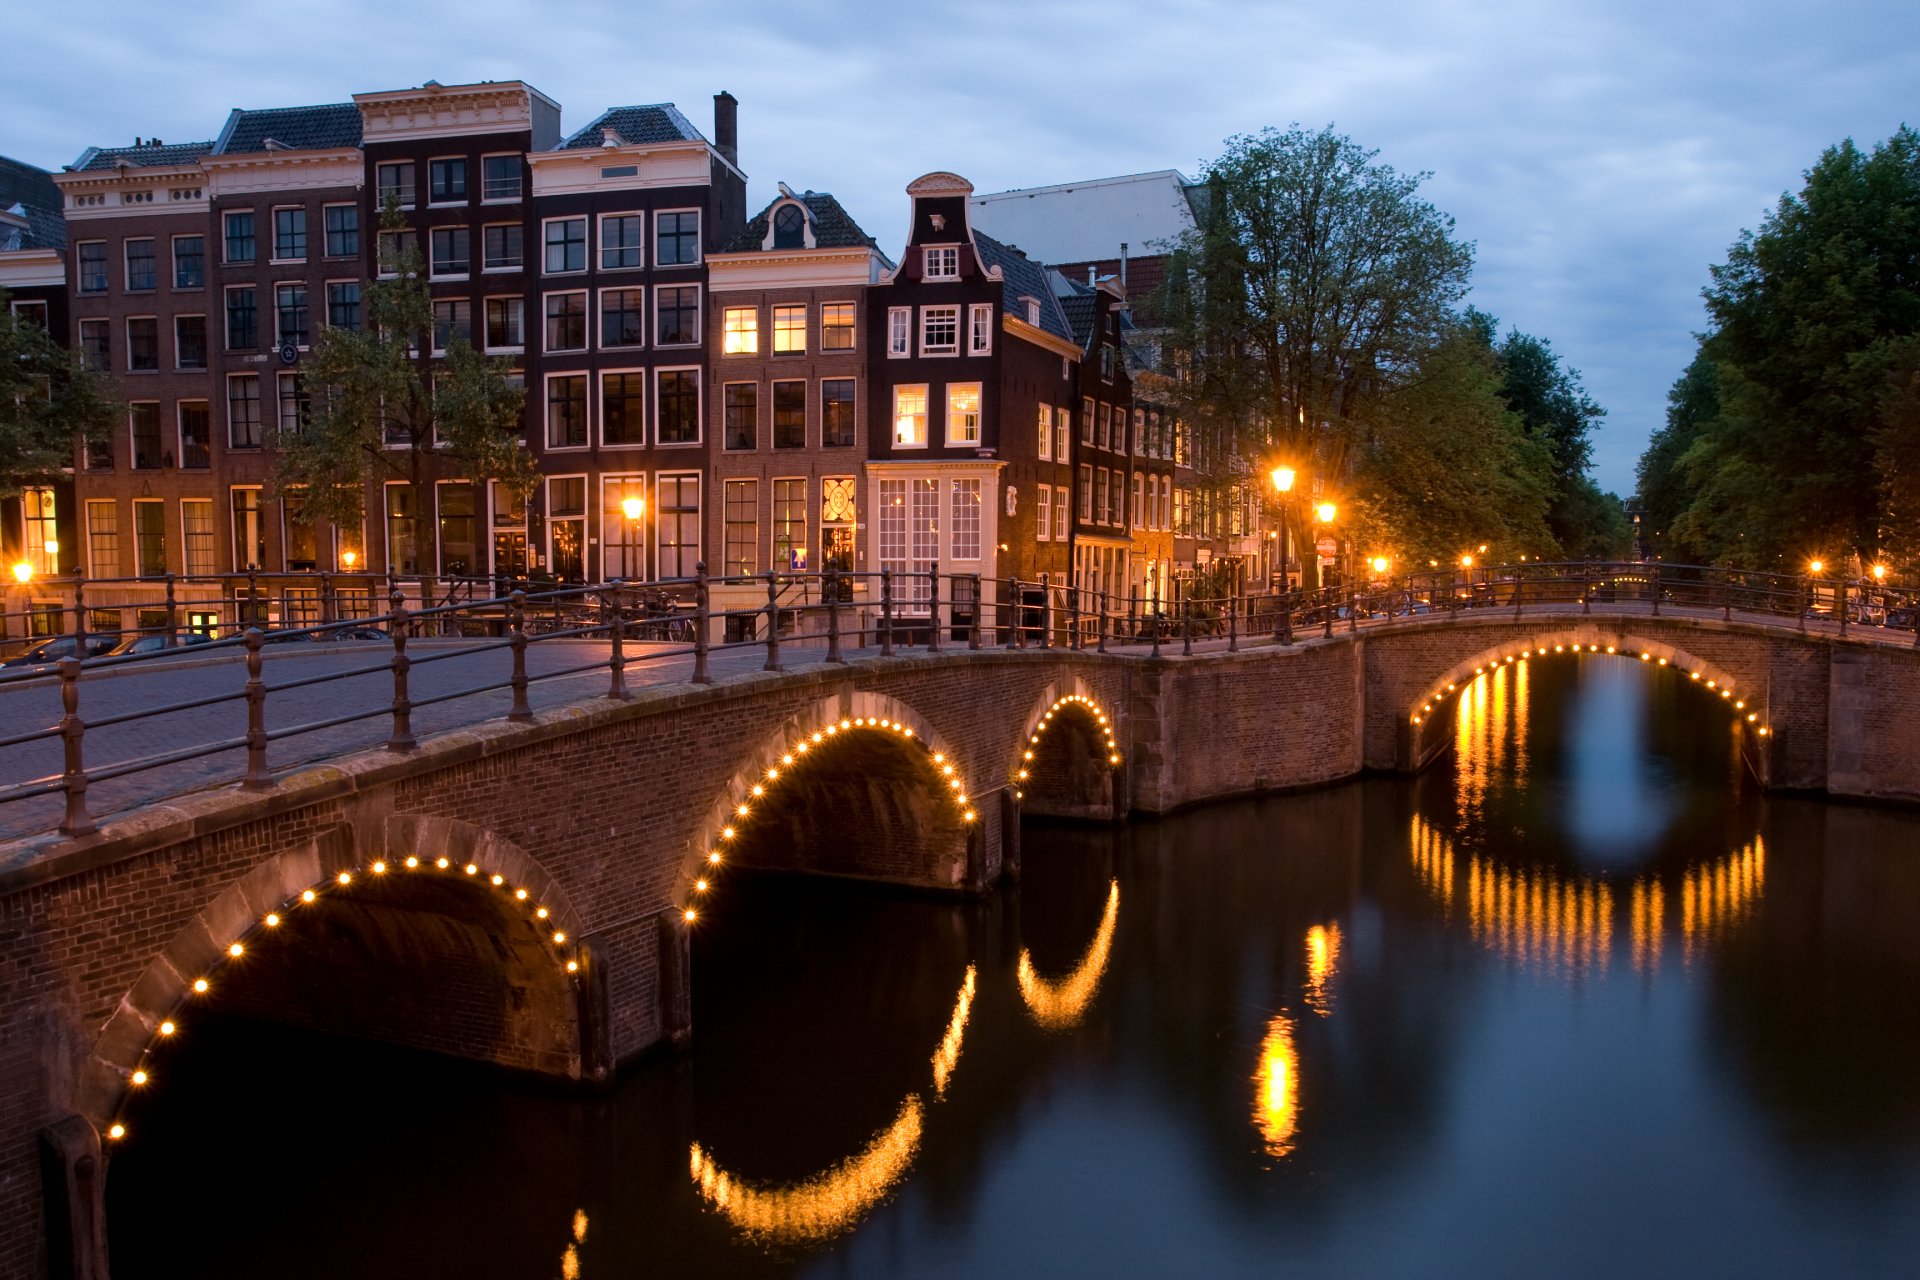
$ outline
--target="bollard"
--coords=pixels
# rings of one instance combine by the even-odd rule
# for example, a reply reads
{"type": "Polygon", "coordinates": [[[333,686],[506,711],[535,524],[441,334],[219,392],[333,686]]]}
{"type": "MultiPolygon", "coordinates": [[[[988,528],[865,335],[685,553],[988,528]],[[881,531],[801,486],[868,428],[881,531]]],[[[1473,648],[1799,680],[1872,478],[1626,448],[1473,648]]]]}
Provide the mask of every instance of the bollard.
{"type": "Polygon", "coordinates": [[[63,787],[65,794],[65,814],[59,826],[60,834],[77,837],[92,834],[96,829],[87,810],[85,799],[88,783],[83,760],[83,740],[85,725],[78,715],[80,663],[77,658],[63,658],[56,663],[61,683],[61,698],[64,713],[59,725],[64,754],[63,787]]]}
{"type": "Polygon", "coordinates": [[[710,590],[706,562],[697,561],[695,568],[695,583],[696,597],[695,606],[694,669],[691,682],[697,684],[709,684],[713,682],[708,667],[709,656],[710,590]]]}
{"type": "Polygon", "coordinates": [[[841,653],[839,615],[839,569],[830,565],[824,577],[828,600],[828,644],[826,662],[836,664],[845,663],[841,653]]]}
{"type": "Polygon", "coordinates": [[[882,607],[880,624],[882,656],[893,656],[892,585],[891,570],[883,567],[881,574],[881,603],[882,607]]]}
{"type": "Polygon", "coordinates": [[[250,626],[245,633],[247,682],[246,687],[247,716],[247,763],[242,785],[244,789],[257,790],[272,786],[266,763],[267,737],[264,721],[266,690],[262,676],[262,648],[265,634],[256,626],[250,626]]]}
{"type": "Polygon", "coordinates": [[[1846,637],[1848,630],[1847,603],[1847,585],[1845,579],[1839,579],[1836,587],[1835,606],[1839,619],[1839,631],[1841,636],[1846,637]]]}
{"type": "Polygon", "coordinates": [[[411,662],[405,651],[409,615],[404,606],[404,595],[396,589],[389,596],[390,611],[389,624],[394,651],[391,666],[393,675],[392,726],[386,748],[391,751],[408,751],[416,747],[417,743],[410,726],[411,703],[409,693],[409,674],[411,662]]]}
{"type": "Polygon", "coordinates": [[[771,568],[767,574],[767,623],[768,629],[767,658],[762,670],[777,672],[783,670],[780,659],[778,626],[777,575],[771,568]]]}
{"type": "Polygon", "coordinates": [[[940,645],[941,618],[939,589],[940,583],[938,561],[930,563],[930,568],[927,576],[930,588],[929,607],[929,633],[927,647],[930,653],[939,651],[940,645]]]}
{"type": "Polygon", "coordinates": [[[510,682],[513,693],[513,703],[507,718],[511,721],[527,721],[533,719],[527,694],[528,682],[525,657],[528,641],[525,629],[525,590],[517,589],[510,594],[509,618],[512,671],[510,682]]]}
{"type": "Polygon", "coordinates": [[[1348,617],[1350,634],[1357,632],[1358,614],[1357,595],[1350,586],[1348,592],[1348,617]]]}
{"type": "Polygon", "coordinates": [[[1330,639],[1332,635],[1335,609],[1334,602],[1335,598],[1331,589],[1322,588],[1319,593],[1322,599],[1323,605],[1322,609],[1324,621],[1323,638],[1330,639]]]}
{"type": "MultiPolygon", "coordinates": [[[[624,642],[625,619],[622,613],[618,595],[614,593],[612,604],[612,619],[610,635],[611,649],[609,662],[610,674],[610,684],[607,696],[610,700],[627,701],[631,696],[625,685],[624,674],[625,663],[624,642]]],[[[607,612],[608,593],[602,592],[601,599],[603,615],[607,612]]]]}

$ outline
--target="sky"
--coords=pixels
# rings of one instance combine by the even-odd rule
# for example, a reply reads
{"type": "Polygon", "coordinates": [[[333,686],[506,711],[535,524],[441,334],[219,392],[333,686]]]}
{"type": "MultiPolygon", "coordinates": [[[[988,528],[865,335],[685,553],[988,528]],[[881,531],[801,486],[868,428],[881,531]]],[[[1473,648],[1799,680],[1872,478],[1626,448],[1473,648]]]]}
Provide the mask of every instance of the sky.
{"type": "Polygon", "coordinates": [[[906,231],[906,183],[933,169],[961,173],[982,193],[1170,168],[1197,178],[1228,137],[1270,126],[1331,124],[1401,171],[1430,173],[1422,191],[1477,248],[1472,304],[1551,343],[1609,415],[1595,439],[1594,474],[1603,487],[1630,494],[1636,462],[1705,321],[1699,292],[1743,228],[1753,228],[1826,148],[1849,136],[1865,146],[1920,118],[1920,10],[1909,0],[1845,0],[1826,4],[1708,0],[1254,3],[1202,0],[857,4],[823,0],[521,4],[502,0],[313,0],[291,7],[213,0],[172,6],[99,0],[79,8],[14,0],[4,18],[6,75],[0,77],[0,153],[56,170],[90,145],[128,145],[137,134],[177,143],[216,136],[230,109],[304,105],[423,83],[522,78],[562,104],[570,131],[608,106],[671,101],[711,137],[711,95],[724,88],[740,99],[740,154],[756,210],[775,194],[775,182],[830,192],[895,256],[906,231]]]}

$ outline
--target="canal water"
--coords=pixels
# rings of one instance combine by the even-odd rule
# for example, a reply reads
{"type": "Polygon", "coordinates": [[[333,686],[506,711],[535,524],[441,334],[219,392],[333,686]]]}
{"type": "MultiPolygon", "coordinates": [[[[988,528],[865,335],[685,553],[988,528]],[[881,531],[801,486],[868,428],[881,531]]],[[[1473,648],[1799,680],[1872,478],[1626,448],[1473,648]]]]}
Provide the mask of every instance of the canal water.
{"type": "Polygon", "coordinates": [[[1454,752],[1424,775],[1214,807],[1113,831],[1029,824],[1022,881],[985,902],[954,904],[818,884],[729,882],[695,936],[695,1047],[630,1071],[607,1095],[586,1099],[442,1060],[242,1023],[202,1025],[176,1055],[109,1179],[114,1274],[124,1277],[624,1277],[1699,1276],[1915,1276],[1920,1257],[1920,816],[1757,794],[1744,782],[1724,703],[1628,658],[1588,656],[1505,666],[1463,692],[1454,752]]]}

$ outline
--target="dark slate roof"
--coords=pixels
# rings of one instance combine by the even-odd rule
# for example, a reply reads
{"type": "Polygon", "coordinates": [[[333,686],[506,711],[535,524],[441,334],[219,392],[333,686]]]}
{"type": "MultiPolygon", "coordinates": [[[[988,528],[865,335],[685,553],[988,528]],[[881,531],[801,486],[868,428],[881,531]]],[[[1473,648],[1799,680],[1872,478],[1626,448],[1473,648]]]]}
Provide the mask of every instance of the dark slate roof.
{"type": "Polygon", "coordinates": [[[1067,341],[1074,341],[1074,333],[1048,281],[1045,267],[982,233],[975,231],[974,238],[984,263],[990,268],[998,266],[1003,274],[1003,311],[1025,320],[1024,296],[1040,301],[1040,328],[1067,341]]]}
{"type": "Polygon", "coordinates": [[[1092,339],[1101,309],[1100,300],[1098,294],[1082,294],[1077,293],[1059,299],[1075,340],[1084,350],[1092,339]]]}
{"type": "MultiPolygon", "coordinates": [[[[816,246],[822,248],[878,247],[876,243],[854,220],[831,194],[809,190],[796,196],[813,215],[816,246]]],[[[728,252],[758,251],[767,238],[772,209],[788,197],[782,196],[753,218],[742,233],[726,248],[728,252]]]]}
{"type": "Polygon", "coordinates": [[[628,144],[637,144],[679,141],[705,141],[704,137],[672,103],[610,108],[566,140],[559,149],[566,150],[595,148],[603,145],[603,131],[610,128],[628,144]]]}
{"type": "Polygon", "coordinates": [[[27,226],[16,242],[11,226],[0,225],[0,249],[64,248],[66,241],[62,210],[63,200],[49,173],[34,166],[0,156],[0,212],[8,212],[19,206],[23,208],[27,226]]]}
{"type": "Polygon", "coordinates": [[[362,119],[358,106],[352,102],[301,107],[257,110],[234,109],[215,148],[216,155],[266,152],[269,139],[284,149],[319,150],[360,146],[362,139],[362,119]]]}
{"type": "Polygon", "coordinates": [[[116,148],[89,148],[71,167],[73,171],[82,172],[110,171],[122,165],[135,168],[181,166],[191,164],[214,150],[214,142],[210,140],[190,143],[116,148]]]}

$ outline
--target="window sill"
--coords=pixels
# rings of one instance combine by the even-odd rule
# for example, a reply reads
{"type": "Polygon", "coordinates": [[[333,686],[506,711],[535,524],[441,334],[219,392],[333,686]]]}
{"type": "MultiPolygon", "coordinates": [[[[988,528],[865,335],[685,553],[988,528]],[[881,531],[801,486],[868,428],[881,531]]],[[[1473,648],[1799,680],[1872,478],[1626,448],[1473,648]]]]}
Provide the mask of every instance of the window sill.
{"type": "Polygon", "coordinates": [[[523,273],[525,269],[524,264],[508,264],[504,265],[490,265],[483,267],[483,274],[502,274],[523,273]]]}
{"type": "Polygon", "coordinates": [[[524,345],[517,346],[489,347],[484,348],[483,354],[490,355],[520,355],[525,353],[524,345]]]}
{"type": "Polygon", "coordinates": [[[471,278],[469,273],[451,274],[432,273],[428,278],[430,283],[450,283],[467,282],[471,278]]]}
{"type": "Polygon", "coordinates": [[[273,267],[290,266],[302,266],[307,264],[308,258],[302,257],[300,258],[272,258],[268,260],[268,265],[273,267]]]}

